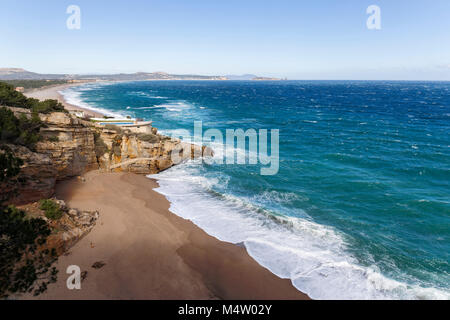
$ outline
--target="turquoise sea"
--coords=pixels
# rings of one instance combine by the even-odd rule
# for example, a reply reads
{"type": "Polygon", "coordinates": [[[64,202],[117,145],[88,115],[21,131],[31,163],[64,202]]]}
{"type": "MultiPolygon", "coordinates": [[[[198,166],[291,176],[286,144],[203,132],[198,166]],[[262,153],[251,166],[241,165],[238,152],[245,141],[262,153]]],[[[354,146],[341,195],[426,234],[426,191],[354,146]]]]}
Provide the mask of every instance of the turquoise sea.
{"type": "MultiPolygon", "coordinates": [[[[260,176],[260,165],[205,164],[200,161],[187,162],[154,176],[160,183],[159,192],[167,196],[174,213],[190,220],[218,239],[244,245],[251,256],[280,277],[289,278],[298,289],[317,299],[450,299],[450,82],[281,81],[277,82],[228,81],[150,81],[149,82],[95,83],[67,89],[62,93],[70,103],[118,115],[127,115],[151,120],[161,133],[171,135],[184,128],[193,133],[194,121],[202,121],[204,129],[215,128],[225,133],[225,129],[280,129],[280,168],[278,174],[271,176],[260,176]]],[[[217,141],[210,145],[217,150],[223,146],[217,141]]]]}

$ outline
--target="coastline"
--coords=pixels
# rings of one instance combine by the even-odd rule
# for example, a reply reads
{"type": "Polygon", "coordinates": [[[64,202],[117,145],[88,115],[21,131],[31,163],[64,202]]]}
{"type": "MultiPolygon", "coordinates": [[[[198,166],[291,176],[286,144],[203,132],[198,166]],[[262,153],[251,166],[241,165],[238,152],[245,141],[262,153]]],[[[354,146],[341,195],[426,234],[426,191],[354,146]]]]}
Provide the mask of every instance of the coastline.
{"type": "MultiPolygon", "coordinates": [[[[158,186],[156,181],[143,176],[122,173],[108,174],[91,171],[85,175],[85,182],[75,179],[59,183],[56,189],[57,197],[64,200],[72,207],[84,210],[99,210],[100,218],[93,230],[66,254],[60,257],[56,265],[59,275],[57,283],[49,286],[48,291],[37,299],[293,299],[309,299],[309,297],[296,289],[289,279],[281,279],[255,261],[243,247],[221,241],[209,235],[190,221],[184,219],[169,211],[170,203],[164,196],[152,190],[158,186]],[[82,283],[82,290],[68,290],[66,286],[66,268],[70,265],[79,265],[82,272],[87,270],[87,277],[82,283]],[[95,269],[91,266],[98,261],[104,262],[105,266],[100,269],[95,269]]],[[[28,92],[27,96],[43,99],[58,99],[70,110],[85,110],[92,115],[93,111],[68,104],[58,92],[68,87],[76,86],[80,84],[69,84],[28,92]]],[[[24,299],[33,299],[25,295],[24,299]]],[[[97,116],[104,116],[97,112],[97,116]]]]}
{"type": "Polygon", "coordinates": [[[24,95],[29,98],[33,98],[41,100],[52,99],[57,100],[64,105],[67,110],[80,110],[84,111],[88,115],[95,117],[103,117],[104,115],[102,113],[68,103],[64,98],[59,92],[68,88],[73,87],[80,86],[89,83],[93,82],[85,82],[83,83],[71,83],[67,84],[50,86],[42,88],[39,88],[24,92],[24,95]]]}

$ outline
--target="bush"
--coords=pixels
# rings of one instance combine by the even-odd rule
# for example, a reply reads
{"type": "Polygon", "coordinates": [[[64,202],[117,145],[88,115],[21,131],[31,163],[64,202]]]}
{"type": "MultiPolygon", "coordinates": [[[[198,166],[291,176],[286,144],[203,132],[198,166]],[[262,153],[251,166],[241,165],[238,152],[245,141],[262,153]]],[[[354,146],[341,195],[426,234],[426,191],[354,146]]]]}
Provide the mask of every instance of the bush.
{"type": "Polygon", "coordinates": [[[22,93],[17,92],[14,87],[3,82],[0,82],[0,105],[4,106],[19,107],[26,108],[30,108],[30,103],[29,99],[25,97],[22,93]]]}
{"type": "Polygon", "coordinates": [[[50,136],[46,138],[48,139],[47,140],[51,142],[59,142],[59,137],[57,136],[50,136]]]}
{"type": "Polygon", "coordinates": [[[15,157],[13,153],[9,147],[0,145],[0,210],[1,213],[1,205],[12,197],[17,195],[19,186],[21,182],[19,177],[20,169],[23,164],[23,160],[19,158],[15,157]]]}
{"type": "Polygon", "coordinates": [[[8,179],[16,176],[19,174],[21,165],[23,164],[23,160],[16,158],[8,147],[4,146],[0,146],[0,182],[6,181],[8,179]]]}
{"type": "MultiPolygon", "coordinates": [[[[56,282],[57,271],[55,267],[51,268],[52,264],[57,258],[55,249],[50,250],[42,248],[51,232],[47,224],[43,219],[37,218],[28,218],[23,210],[18,210],[15,206],[3,207],[0,202],[0,299],[6,299],[12,294],[31,292],[36,296],[43,292],[47,289],[48,284],[56,282]]],[[[22,160],[14,157],[9,147],[3,146],[0,152],[0,182],[15,182],[11,179],[19,173],[22,160]]],[[[0,192],[0,198],[5,197],[5,192],[0,192]]]]}
{"type": "Polygon", "coordinates": [[[119,134],[122,134],[123,132],[122,128],[119,127],[119,126],[111,124],[106,124],[104,127],[105,129],[114,131],[119,134]]]}
{"type": "Polygon", "coordinates": [[[45,291],[49,283],[56,282],[57,271],[55,267],[51,268],[51,264],[56,260],[56,250],[38,249],[47,242],[46,241],[51,232],[48,226],[44,220],[39,218],[27,218],[24,212],[12,206],[0,209],[0,299],[6,299],[10,294],[19,293],[33,292],[35,296],[45,291]]]}
{"type": "Polygon", "coordinates": [[[40,120],[39,116],[34,112],[29,120],[23,113],[18,119],[12,111],[4,107],[0,108],[0,109],[0,142],[3,142],[22,145],[34,149],[35,144],[41,139],[39,132],[43,124],[40,120]]]}
{"type": "Polygon", "coordinates": [[[63,112],[66,112],[63,105],[59,102],[56,100],[51,99],[47,99],[47,100],[35,102],[32,108],[33,111],[39,113],[63,112]]]}
{"type": "Polygon", "coordinates": [[[107,146],[104,142],[100,136],[101,135],[97,132],[95,132],[94,135],[94,146],[96,157],[99,158],[109,151],[107,146]]]}
{"type": "Polygon", "coordinates": [[[16,91],[14,87],[4,82],[0,82],[0,106],[6,106],[13,107],[30,109],[37,113],[64,112],[66,112],[63,105],[56,100],[50,100],[40,101],[36,99],[32,98],[28,98],[21,93],[16,91]]]}
{"type": "Polygon", "coordinates": [[[139,140],[140,140],[151,143],[156,143],[160,141],[160,140],[159,136],[152,134],[144,134],[142,133],[137,136],[139,140]]]}
{"type": "Polygon", "coordinates": [[[61,218],[63,214],[63,212],[58,204],[52,200],[48,199],[46,199],[40,201],[40,209],[44,211],[47,218],[53,220],[57,220],[61,218]]]}

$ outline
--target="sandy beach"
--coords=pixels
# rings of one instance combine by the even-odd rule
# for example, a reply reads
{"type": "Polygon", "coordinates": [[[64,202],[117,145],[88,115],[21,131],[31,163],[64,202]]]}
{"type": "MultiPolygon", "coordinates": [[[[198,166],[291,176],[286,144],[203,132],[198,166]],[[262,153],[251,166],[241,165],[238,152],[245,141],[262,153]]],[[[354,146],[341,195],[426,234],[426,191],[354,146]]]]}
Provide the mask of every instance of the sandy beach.
{"type": "Polygon", "coordinates": [[[152,190],[158,186],[156,182],[143,176],[125,173],[107,174],[94,171],[85,174],[85,182],[77,179],[60,183],[57,189],[57,197],[66,201],[69,206],[85,210],[99,210],[100,217],[95,228],[66,254],[60,257],[56,265],[59,272],[57,283],[50,285],[46,293],[37,298],[41,299],[307,299],[307,297],[295,289],[289,280],[279,278],[253,260],[242,247],[220,241],[208,235],[194,224],[175,215],[169,211],[169,202],[160,194],[152,190]],[[80,290],[68,290],[66,286],[66,268],[71,265],[78,265],[87,275],[80,290]],[[104,266],[98,270],[91,266],[96,262],[104,262],[104,266]]]}
{"type": "MultiPolygon", "coordinates": [[[[306,295],[297,290],[288,279],[281,279],[260,265],[249,256],[245,248],[229,243],[223,242],[207,234],[191,222],[177,216],[169,211],[170,204],[164,196],[152,190],[158,186],[157,182],[144,176],[126,173],[103,173],[96,171],[86,173],[83,179],[76,179],[60,182],[56,189],[56,198],[65,200],[70,207],[82,210],[99,210],[100,216],[94,229],[57,261],[56,266],[59,271],[57,283],[50,285],[47,292],[37,299],[293,299],[309,299],[306,295]],[[66,284],[67,277],[66,270],[69,265],[78,265],[87,275],[83,281],[81,290],[68,290],[66,284]],[[105,264],[102,268],[96,269],[92,267],[97,261],[105,264]]],[[[66,103],[58,92],[71,85],[64,85],[28,92],[28,96],[40,99],[58,99],[68,108],[82,109],[66,103]]],[[[27,295],[24,299],[36,299],[27,295]]],[[[210,212],[213,219],[214,212],[210,212]]]]}
{"type": "Polygon", "coordinates": [[[48,87],[30,90],[25,92],[24,95],[30,98],[33,98],[41,100],[52,99],[57,100],[63,104],[67,110],[83,110],[88,115],[95,117],[103,117],[103,114],[101,113],[67,103],[64,98],[59,92],[70,87],[79,86],[83,84],[77,83],[71,83],[69,84],[57,85],[48,87]]]}

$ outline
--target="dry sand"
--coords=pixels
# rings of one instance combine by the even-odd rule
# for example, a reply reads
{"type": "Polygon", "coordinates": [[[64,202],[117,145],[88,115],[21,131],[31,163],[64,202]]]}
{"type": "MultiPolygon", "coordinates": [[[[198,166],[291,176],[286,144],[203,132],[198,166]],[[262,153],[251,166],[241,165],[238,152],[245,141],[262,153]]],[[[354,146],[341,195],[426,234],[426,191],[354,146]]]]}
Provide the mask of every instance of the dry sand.
{"type": "Polygon", "coordinates": [[[38,299],[308,299],[308,297],[294,288],[289,280],[279,278],[253,260],[242,247],[220,241],[210,236],[191,222],[177,216],[169,211],[169,202],[160,194],[152,190],[158,186],[156,182],[143,176],[126,173],[103,173],[92,171],[85,175],[85,183],[77,179],[60,183],[57,187],[57,197],[66,200],[69,206],[83,210],[99,210],[100,217],[94,229],[71,249],[68,254],[60,257],[56,265],[59,271],[57,283],[50,285],[47,292],[38,299]],[[82,271],[87,271],[87,276],[83,282],[81,290],[68,290],[66,286],[66,268],[71,265],[78,265],[82,271]],[[99,269],[92,268],[93,263],[103,261],[105,266],[99,269]]]}

